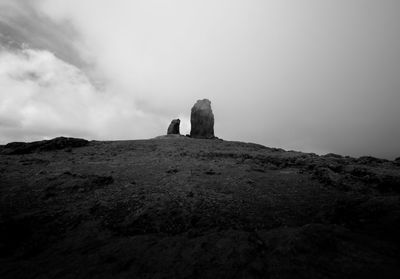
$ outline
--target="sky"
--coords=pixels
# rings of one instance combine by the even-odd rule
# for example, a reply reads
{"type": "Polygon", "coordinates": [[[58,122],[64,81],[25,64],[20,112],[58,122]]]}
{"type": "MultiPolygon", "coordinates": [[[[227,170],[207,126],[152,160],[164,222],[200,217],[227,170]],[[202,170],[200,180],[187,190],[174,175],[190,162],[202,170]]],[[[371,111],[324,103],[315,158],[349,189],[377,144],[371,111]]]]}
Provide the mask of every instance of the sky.
{"type": "Polygon", "coordinates": [[[215,135],[223,139],[259,143],[267,146],[323,154],[330,152],[358,157],[365,155],[393,159],[400,156],[400,1],[396,0],[178,0],[160,1],[145,0],[0,0],[0,144],[16,141],[29,141],[46,139],[62,135],[100,140],[145,139],[165,134],[171,119],[181,118],[181,134],[190,133],[190,109],[198,99],[209,98],[215,117],[215,135]]]}

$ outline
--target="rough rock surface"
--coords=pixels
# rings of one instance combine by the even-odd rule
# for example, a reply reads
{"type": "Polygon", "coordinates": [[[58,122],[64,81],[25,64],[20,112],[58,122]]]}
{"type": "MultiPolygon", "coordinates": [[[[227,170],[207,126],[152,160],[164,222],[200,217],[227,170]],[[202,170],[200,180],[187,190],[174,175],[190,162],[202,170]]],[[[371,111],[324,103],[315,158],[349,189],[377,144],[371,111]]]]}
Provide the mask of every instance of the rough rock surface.
{"type": "Polygon", "coordinates": [[[180,134],[180,119],[176,119],[172,120],[168,128],[167,133],[168,135],[173,134],[180,134]]]}
{"type": "Polygon", "coordinates": [[[18,155],[0,155],[0,278],[211,278],[380,278],[400,278],[400,167],[393,161],[362,157],[358,159],[329,154],[325,156],[289,151],[248,143],[189,138],[177,135],[166,135],[161,139],[105,142],[95,141],[84,147],[18,155]]]}
{"type": "Polygon", "coordinates": [[[198,100],[192,108],[191,111],[191,129],[190,136],[194,138],[198,138],[209,139],[215,138],[214,133],[214,116],[211,107],[211,103],[207,98],[202,100],[198,100]]]}
{"type": "Polygon", "coordinates": [[[3,147],[2,151],[1,149],[2,154],[6,154],[10,155],[15,154],[27,154],[35,152],[56,150],[68,148],[72,148],[86,146],[90,142],[84,139],[64,137],[59,137],[49,140],[38,141],[26,143],[24,142],[15,142],[9,143],[3,147]]]}

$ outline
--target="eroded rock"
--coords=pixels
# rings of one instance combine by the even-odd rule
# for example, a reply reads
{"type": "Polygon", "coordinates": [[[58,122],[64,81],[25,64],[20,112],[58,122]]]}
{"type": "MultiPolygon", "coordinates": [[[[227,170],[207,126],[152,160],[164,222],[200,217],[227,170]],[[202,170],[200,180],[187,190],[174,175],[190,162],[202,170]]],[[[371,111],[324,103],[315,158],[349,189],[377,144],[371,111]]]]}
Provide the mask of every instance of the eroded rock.
{"type": "Polygon", "coordinates": [[[167,133],[168,135],[173,134],[180,134],[180,119],[176,119],[172,120],[168,128],[167,133]]]}
{"type": "Polygon", "coordinates": [[[214,133],[214,116],[211,107],[211,102],[207,98],[202,100],[198,100],[192,108],[191,111],[191,129],[190,136],[194,138],[198,138],[211,139],[215,138],[214,133]]]}

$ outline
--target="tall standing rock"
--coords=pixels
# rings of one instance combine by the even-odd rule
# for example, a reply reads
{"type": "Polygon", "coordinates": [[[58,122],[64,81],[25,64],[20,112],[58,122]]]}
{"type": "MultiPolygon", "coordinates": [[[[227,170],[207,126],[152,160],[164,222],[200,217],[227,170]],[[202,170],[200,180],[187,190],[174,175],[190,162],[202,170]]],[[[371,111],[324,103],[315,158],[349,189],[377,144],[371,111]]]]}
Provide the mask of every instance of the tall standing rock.
{"type": "Polygon", "coordinates": [[[180,119],[175,119],[173,120],[172,120],[168,128],[167,133],[168,134],[180,134],[180,119]]]}
{"type": "Polygon", "coordinates": [[[215,138],[214,133],[214,116],[211,107],[211,103],[207,98],[202,100],[198,100],[192,108],[191,111],[191,129],[190,136],[194,138],[201,138],[210,139],[215,138]]]}

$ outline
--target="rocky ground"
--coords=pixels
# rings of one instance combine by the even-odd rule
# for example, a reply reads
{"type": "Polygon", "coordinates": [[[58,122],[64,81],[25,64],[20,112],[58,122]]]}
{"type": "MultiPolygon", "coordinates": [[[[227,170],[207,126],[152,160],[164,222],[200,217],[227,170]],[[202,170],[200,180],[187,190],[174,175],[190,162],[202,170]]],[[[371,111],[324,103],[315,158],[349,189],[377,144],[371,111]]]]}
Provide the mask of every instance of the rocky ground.
{"type": "Polygon", "coordinates": [[[91,142],[60,139],[28,145],[20,143],[0,147],[0,269],[0,278],[378,278],[400,278],[400,160],[390,161],[370,157],[352,158],[331,154],[320,156],[265,147],[255,144],[217,140],[204,140],[173,136],[148,140],[91,142]]]}

